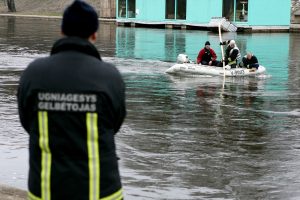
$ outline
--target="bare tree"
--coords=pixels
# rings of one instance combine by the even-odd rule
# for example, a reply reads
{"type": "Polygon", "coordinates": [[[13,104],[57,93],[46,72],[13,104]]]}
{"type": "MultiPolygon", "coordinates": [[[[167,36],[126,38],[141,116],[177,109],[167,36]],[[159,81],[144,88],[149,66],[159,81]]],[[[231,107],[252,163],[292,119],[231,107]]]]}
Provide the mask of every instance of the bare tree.
{"type": "Polygon", "coordinates": [[[16,12],[16,9],[14,0],[8,0],[6,1],[7,3],[9,13],[10,12],[16,12]]]}

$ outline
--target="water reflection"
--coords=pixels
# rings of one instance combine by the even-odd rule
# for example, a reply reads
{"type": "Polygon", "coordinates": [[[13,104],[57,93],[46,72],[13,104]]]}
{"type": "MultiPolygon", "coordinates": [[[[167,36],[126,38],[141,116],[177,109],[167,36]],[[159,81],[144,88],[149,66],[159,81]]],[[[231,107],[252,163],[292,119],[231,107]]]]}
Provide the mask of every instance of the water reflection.
{"type": "Polygon", "coordinates": [[[7,35],[8,37],[13,36],[14,36],[15,32],[15,27],[16,21],[15,23],[15,18],[8,18],[7,23],[7,35]]]}
{"type": "MultiPolygon", "coordinates": [[[[227,79],[223,88],[223,79],[209,78],[185,78],[169,77],[169,80],[159,75],[146,75],[136,76],[126,75],[126,81],[129,88],[136,88],[138,95],[134,92],[129,94],[129,119],[127,123],[130,129],[120,136],[125,150],[125,156],[130,154],[134,156],[124,161],[125,165],[135,169],[134,174],[137,179],[130,177],[132,171],[125,173],[126,179],[131,187],[147,188],[148,193],[141,194],[145,199],[161,194],[165,200],[174,198],[173,185],[183,189],[183,194],[179,195],[175,192],[177,199],[206,199],[210,198],[247,199],[266,199],[271,198],[286,199],[291,192],[297,197],[299,184],[289,185],[288,192],[282,189],[282,182],[288,181],[289,175],[284,175],[286,171],[292,172],[294,178],[299,179],[299,172],[289,168],[290,158],[298,160],[292,164],[299,167],[299,156],[294,157],[295,148],[287,149],[283,143],[288,142],[285,137],[292,137],[299,142],[299,135],[294,132],[300,129],[298,123],[288,130],[282,123],[299,121],[299,113],[295,117],[288,117],[289,113],[277,113],[272,110],[281,109],[269,106],[272,101],[264,97],[266,80],[244,79],[227,79]],[[164,184],[161,189],[154,186],[164,184]],[[160,84],[167,85],[160,88],[160,84]]],[[[132,195],[136,192],[133,188],[132,195]]]]}
{"type": "Polygon", "coordinates": [[[27,156],[28,138],[21,127],[20,128],[19,119],[17,113],[16,96],[17,84],[21,71],[19,70],[7,70],[0,67],[0,134],[0,172],[0,183],[4,184],[3,183],[14,186],[18,186],[20,187],[26,185],[27,161],[28,163],[27,156]]]}
{"type": "Polygon", "coordinates": [[[300,99],[300,91],[299,93],[300,87],[300,55],[299,57],[300,50],[299,52],[300,37],[291,37],[290,44],[289,65],[290,71],[288,79],[289,90],[291,91],[289,95],[289,100],[290,98],[292,103],[290,103],[290,109],[299,109],[300,105],[300,101],[293,101],[293,99],[300,99]]]}
{"type": "MultiPolygon", "coordinates": [[[[257,55],[261,63],[267,67],[269,78],[245,78],[201,77],[172,77],[163,72],[175,61],[178,53],[187,53],[193,60],[207,39],[209,40],[219,56],[218,35],[209,32],[115,27],[110,24],[102,24],[98,35],[100,40],[96,45],[106,61],[114,63],[122,73],[126,83],[128,116],[121,131],[117,136],[118,152],[121,158],[121,170],[126,198],[131,199],[288,199],[300,199],[300,175],[300,137],[299,133],[300,127],[300,80],[299,67],[300,61],[299,34],[240,34],[224,33],[224,39],[235,39],[244,54],[249,49],[257,55]]],[[[19,77],[25,66],[35,58],[47,55],[53,43],[59,36],[59,24],[57,20],[26,19],[0,17],[0,167],[0,182],[26,189],[27,165],[27,135],[19,124],[15,95],[19,77]]]]}
{"type": "MultiPolygon", "coordinates": [[[[54,42],[61,36],[60,27],[60,19],[33,19],[9,17],[0,17],[0,52],[6,52],[12,54],[16,53],[21,55],[25,53],[32,54],[36,53],[41,54],[48,54],[54,42]]],[[[116,34],[115,25],[113,24],[102,23],[99,30],[98,35],[99,40],[96,46],[99,47],[103,56],[114,56],[115,48],[115,42],[116,34]]]]}
{"type": "Polygon", "coordinates": [[[165,60],[168,60],[168,58],[172,58],[177,57],[178,54],[185,52],[186,46],[186,37],[184,37],[184,33],[171,30],[167,30],[165,36],[165,56],[166,54],[165,60]]]}

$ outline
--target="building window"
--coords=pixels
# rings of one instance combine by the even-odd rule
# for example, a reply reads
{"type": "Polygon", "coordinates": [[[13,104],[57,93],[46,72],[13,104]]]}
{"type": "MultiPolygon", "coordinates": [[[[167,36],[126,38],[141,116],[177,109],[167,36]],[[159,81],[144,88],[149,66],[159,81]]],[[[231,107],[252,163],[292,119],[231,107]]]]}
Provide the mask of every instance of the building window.
{"type": "Polygon", "coordinates": [[[136,0],[118,0],[118,17],[121,18],[135,18],[136,16],[136,0]]]}
{"type": "Polygon", "coordinates": [[[223,18],[224,16],[227,20],[231,21],[234,21],[234,0],[223,0],[223,18]]]}
{"type": "Polygon", "coordinates": [[[186,0],[177,0],[177,13],[176,18],[179,19],[185,20],[186,18],[186,0]]]}
{"type": "Polygon", "coordinates": [[[237,0],[236,3],[236,16],[235,21],[248,21],[248,0],[237,0]]]}
{"type": "Polygon", "coordinates": [[[118,17],[123,18],[127,17],[126,16],[126,0],[118,0],[118,17]]]}
{"type": "Polygon", "coordinates": [[[128,14],[127,18],[134,18],[136,17],[136,13],[135,15],[136,11],[136,3],[135,1],[137,0],[128,0],[128,14]]]}
{"type": "Polygon", "coordinates": [[[244,22],[248,21],[248,0],[223,0],[223,17],[224,17],[230,21],[239,22],[244,22]]]}
{"type": "Polygon", "coordinates": [[[186,18],[186,0],[166,0],[166,13],[165,18],[168,19],[176,19],[185,20],[186,18]]]}
{"type": "Polygon", "coordinates": [[[175,19],[175,0],[166,0],[166,19],[175,19]]]}

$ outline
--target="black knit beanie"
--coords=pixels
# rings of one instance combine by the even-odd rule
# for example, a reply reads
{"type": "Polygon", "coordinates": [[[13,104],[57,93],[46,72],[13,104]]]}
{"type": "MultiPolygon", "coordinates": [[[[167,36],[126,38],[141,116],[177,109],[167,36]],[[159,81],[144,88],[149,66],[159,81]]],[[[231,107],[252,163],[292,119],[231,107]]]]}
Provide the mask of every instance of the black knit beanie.
{"type": "Polygon", "coordinates": [[[211,42],[207,41],[205,42],[205,46],[208,45],[210,45],[210,43],[211,42]]]}
{"type": "Polygon", "coordinates": [[[99,26],[98,16],[94,8],[85,2],[81,0],[75,0],[70,6],[65,9],[63,16],[61,27],[63,33],[67,36],[77,36],[83,38],[87,38],[97,31],[99,26]]]}

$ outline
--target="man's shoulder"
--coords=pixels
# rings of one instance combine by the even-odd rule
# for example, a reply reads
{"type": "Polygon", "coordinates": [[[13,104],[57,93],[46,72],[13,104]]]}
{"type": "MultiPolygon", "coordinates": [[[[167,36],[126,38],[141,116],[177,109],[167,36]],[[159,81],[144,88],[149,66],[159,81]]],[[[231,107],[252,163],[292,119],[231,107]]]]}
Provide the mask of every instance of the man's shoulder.
{"type": "Polygon", "coordinates": [[[94,67],[98,67],[106,69],[110,70],[109,69],[115,70],[116,69],[117,69],[115,65],[114,64],[101,59],[102,60],[97,60],[99,59],[95,60],[95,62],[94,67]]]}
{"type": "Polygon", "coordinates": [[[41,66],[45,65],[43,64],[46,63],[49,58],[49,56],[45,57],[43,57],[37,58],[30,63],[28,65],[26,69],[29,70],[37,69],[41,69],[41,66]]]}
{"type": "Polygon", "coordinates": [[[115,76],[121,76],[119,71],[117,67],[112,63],[102,60],[97,60],[99,59],[93,61],[96,61],[91,63],[90,64],[89,66],[85,66],[84,69],[82,67],[82,70],[88,71],[88,73],[91,73],[95,75],[99,75],[108,77],[115,76]]]}
{"type": "Polygon", "coordinates": [[[200,53],[205,52],[205,48],[202,48],[200,51],[200,53]]]}
{"type": "Polygon", "coordinates": [[[210,48],[211,53],[212,52],[215,52],[213,48],[210,48]]]}

